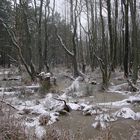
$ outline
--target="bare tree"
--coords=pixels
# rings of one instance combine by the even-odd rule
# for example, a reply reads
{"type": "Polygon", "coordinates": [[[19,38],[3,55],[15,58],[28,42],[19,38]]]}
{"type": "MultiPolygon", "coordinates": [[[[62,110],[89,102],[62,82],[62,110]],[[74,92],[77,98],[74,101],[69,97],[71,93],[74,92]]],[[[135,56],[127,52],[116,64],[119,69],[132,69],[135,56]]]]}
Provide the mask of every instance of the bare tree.
{"type": "Polygon", "coordinates": [[[125,39],[124,54],[124,61],[123,59],[124,63],[123,61],[124,69],[124,75],[127,79],[128,77],[129,72],[128,69],[128,64],[129,60],[128,62],[129,56],[129,14],[128,16],[129,12],[129,0],[123,0],[123,2],[125,13],[125,39]]]}
{"type": "Polygon", "coordinates": [[[98,59],[101,60],[98,62],[100,62],[99,64],[101,69],[102,75],[103,90],[104,88],[105,90],[108,86],[108,84],[110,77],[111,71],[108,61],[108,55],[107,44],[105,38],[105,30],[104,21],[102,13],[102,9],[103,5],[102,0],[100,0],[100,17],[101,21],[102,35],[102,41],[103,53],[103,57],[102,59],[98,59]]]}
{"type": "Polygon", "coordinates": [[[115,4],[115,14],[114,27],[114,54],[113,52],[114,56],[113,61],[112,62],[114,66],[114,68],[115,68],[118,62],[117,61],[117,54],[118,40],[118,32],[117,28],[118,24],[118,0],[114,0],[115,4]]]}
{"type": "Polygon", "coordinates": [[[7,33],[9,36],[13,45],[13,47],[14,45],[16,49],[17,49],[19,57],[20,58],[22,63],[25,67],[29,75],[34,82],[35,78],[33,74],[28,66],[28,65],[25,60],[22,54],[22,51],[19,45],[15,35],[13,31],[8,27],[8,24],[7,26],[5,22],[4,24],[4,22],[1,18],[0,21],[3,27],[6,29],[7,33]]]}
{"type": "Polygon", "coordinates": [[[75,6],[73,0],[70,0],[70,21],[72,33],[72,48],[73,52],[72,52],[69,50],[68,49],[61,37],[58,33],[58,31],[56,28],[56,34],[59,41],[61,45],[67,54],[71,57],[73,66],[73,73],[74,77],[80,76],[78,75],[81,73],[79,73],[77,61],[77,3],[78,5],[77,1],[78,2],[77,0],[75,2],[75,6]]]}
{"type": "Polygon", "coordinates": [[[44,48],[44,54],[43,52],[44,56],[44,64],[48,73],[50,70],[48,64],[48,59],[47,61],[48,57],[48,48],[49,42],[48,27],[48,21],[50,14],[50,5],[49,7],[50,3],[50,0],[46,0],[45,11],[45,19],[44,23],[45,33],[44,48]]]}
{"type": "Polygon", "coordinates": [[[16,36],[13,35],[15,34],[11,31],[9,31],[9,35],[10,35],[12,39],[13,37],[12,41],[15,45],[17,49],[18,47],[18,52],[19,56],[27,71],[31,77],[32,80],[35,80],[36,74],[35,68],[33,63],[32,60],[32,55],[31,42],[31,38],[29,26],[28,21],[28,0],[24,1],[19,0],[19,5],[16,4],[16,15],[15,22],[16,20],[15,24],[16,32],[16,36]]]}
{"type": "Polygon", "coordinates": [[[43,67],[43,62],[42,49],[41,35],[42,36],[41,30],[42,20],[42,16],[43,2],[45,0],[40,0],[40,5],[39,14],[38,27],[38,43],[37,44],[39,56],[39,69],[38,70],[40,73],[43,67]]]}
{"type": "Polygon", "coordinates": [[[132,24],[132,42],[133,56],[134,57],[133,60],[134,58],[133,63],[133,76],[132,74],[133,79],[133,83],[136,84],[138,77],[138,66],[139,56],[138,51],[139,53],[138,48],[138,33],[137,29],[138,31],[137,18],[136,20],[137,16],[136,4],[136,0],[131,0],[130,3],[131,18],[132,24]]]}
{"type": "Polygon", "coordinates": [[[92,53],[96,50],[94,49],[95,47],[94,31],[94,13],[93,9],[94,11],[93,2],[95,1],[91,1],[85,0],[86,5],[86,9],[87,23],[87,39],[88,37],[87,47],[89,50],[88,49],[89,54],[90,64],[92,72],[94,69],[94,53],[92,53]]]}
{"type": "Polygon", "coordinates": [[[107,5],[108,19],[108,23],[109,35],[110,39],[109,37],[110,47],[110,53],[111,67],[112,71],[114,71],[114,63],[113,65],[114,60],[113,62],[114,56],[114,49],[113,36],[112,26],[111,13],[111,0],[107,0],[107,5]]]}

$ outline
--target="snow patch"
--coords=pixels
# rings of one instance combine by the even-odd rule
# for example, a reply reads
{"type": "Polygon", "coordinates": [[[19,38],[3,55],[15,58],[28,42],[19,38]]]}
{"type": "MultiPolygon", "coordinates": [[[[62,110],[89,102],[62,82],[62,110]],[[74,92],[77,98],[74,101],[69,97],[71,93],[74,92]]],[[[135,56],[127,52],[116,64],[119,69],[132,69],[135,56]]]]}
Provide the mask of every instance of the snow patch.
{"type": "Polygon", "coordinates": [[[134,111],[129,108],[125,108],[127,107],[123,108],[118,111],[114,114],[114,116],[127,119],[131,119],[135,120],[136,114],[134,111]]]}
{"type": "Polygon", "coordinates": [[[109,122],[112,122],[117,120],[117,118],[115,116],[107,114],[101,114],[97,116],[96,116],[95,120],[96,122],[92,124],[93,127],[97,129],[98,128],[106,129],[109,125],[109,122]]]}
{"type": "Polygon", "coordinates": [[[53,110],[57,108],[58,107],[63,105],[63,102],[61,101],[59,101],[53,98],[56,97],[54,95],[50,93],[51,94],[49,94],[46,96],[44,101],[42,101],[43,104],[45,108],[49,110],[53,110]]]}
{"type": "Polygon", "coordinates": [[[40,140],[41,140],[46,132],[46,130],[41,126],[37,126],[35,129],[35,133],[40,140]]]}
{"type": "Polygon", "coordinates": [[[128,102],[127,104],[127,99],[125,99],[121,101],[112,102],[102,103],[98,103],[98,105],[106,106],[110,106],[111,108],[111,106],[114,107],[128,106],[129,104],[128,102]]]}
{"type": "Polygon", "coordinates": [[[80,110],[80,105],[73,103],[68,103],[68,104],[72,110],[80,110]]]}
{"type": "Polygon", "coordinates": [[[55,123],[57,120],[58,122],[59,113],[57,112],[54,112],[50,113],[50,122],[49,120],[48,125],[55,123]]]}
{"type": "Polygon", "coordinates": [[[133,103],[131,104],[136,103],[140,103],[140,96],[138,95],[139,96],[135,95],[137,96],[130,96],[127,100],[128,103],[133,103]]]}
{"type": "Polygon", "coordinates": [[[135,115],[135,120],[140,120],[140,112],[137,112],[135,115]]]}
{"type": "Polygon", "coordinates": [[[12,96],[16,94],[16,92],[6,92],[5,93],[4,88],[2,92],[0,92],[0,96],[5,96],[3,95],[12,96]]]}
{"type": "Polygon", "coordinates": [[[104,122],[96,121],[98,122],[93,123],[92,126],[93,127],[97,129],[101,129],[99,128],[106,129],[108,127],[108,123],[104,122]]]}
{"type": "Polygon", "coordinates": [[[80,107],[81,105],[81,109],[83,113],[83,115],[96,115],[101,114],[107,111],[107,109],[99,107],[100,106],[93,105],[81,104],[80,107]]]}
{"type": "Polygon", "coordinates": [[[113,115],[105,114],[101,114],[97,116],[96,116],[95,120],[97,121],[106,122],[112,122],[117,120],[117,118],[113,115]]]}

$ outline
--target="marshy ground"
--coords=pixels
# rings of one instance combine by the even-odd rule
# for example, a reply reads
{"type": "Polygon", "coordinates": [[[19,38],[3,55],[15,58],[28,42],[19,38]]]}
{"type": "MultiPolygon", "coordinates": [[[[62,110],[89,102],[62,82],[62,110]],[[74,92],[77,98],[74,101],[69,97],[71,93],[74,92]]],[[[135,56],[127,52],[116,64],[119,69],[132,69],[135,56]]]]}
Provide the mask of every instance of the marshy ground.
{"type": "MultiPolygon", "coordinates": [[[[131,104],[126,101],[136,98],[140,101],[139,91],[135,93],[129,91],[129,88],[127,82],[123,77],[123,73],[119,71],[114,72],[111,77],[109,89],[105,91],[101,91],[101,76],[98,68],[92,73],[87,74],[90,78],[90,80],[94,80],[98,84],[92,85],[87,82],[82,81],[78,81],[78,88],[74,91],[67,92],[67,89],[72,85],[73,81],[65,75],[72,76],[66,69],[61,70],[60,68],[54,70],[53,73],[55,76],[57,81],[57,85],[52,87],[48,92],[41,93],[40,86],[42,86],[38,83],[34,83],[30,82],[29,78],[24,74],[21,75],[18,71],[9,69],[4,69],[0,68],[0,93],[1,101],[5,101],[0,103],[1,110],[0,115],[0,120],[2,121],[8,113],[12,116],[15,115],[18,123],[20,119],[20,124],[25,126],[29,129],[36,135],[37,139],[42,139],[46,128],[46,123],[45,126],[40,126],[39,121],[39,117],[43,114],[49,114],[50,118],[48,122],[47,122],[53,129],[66,132],[66,137],[70,139],[80,140],[105,139],[111,139],[120,140],[127,139],[125,140],[133,139],[134,131],[139,131],[135,134],[138,140],[139,138],[139,133],[140,130],[138,126],[140,118],[136,120],[132,119],[131,115],[127,114],[128,118],[125,116],[117,117],[117,121],[111,121],[107,122],[104,120],[107,124],[106,128],[95,128],[91,125],[96,122],[96,116],[103,114],[109,114],[114,113],[119,110],[123,108],[128,108],[135,112],[133,113],[139,114],[140,110],[140,104],[138,103],[131,104]],[[58,112],[58,108],[63,106],[63,102],[57,101],[52,97],[63,98],[72,109],[73,110],[65,115],[55,114],[58,112]],[[101,108],[107,110],[99,114],[93,114],[83,115],[84,108],[88,107],[91,106],[97,106],[101,108]],[[83,108],[83,104],[85,105],[83,108]]],[[[137,86],[139,89],[139,80],[137,86]]]]}

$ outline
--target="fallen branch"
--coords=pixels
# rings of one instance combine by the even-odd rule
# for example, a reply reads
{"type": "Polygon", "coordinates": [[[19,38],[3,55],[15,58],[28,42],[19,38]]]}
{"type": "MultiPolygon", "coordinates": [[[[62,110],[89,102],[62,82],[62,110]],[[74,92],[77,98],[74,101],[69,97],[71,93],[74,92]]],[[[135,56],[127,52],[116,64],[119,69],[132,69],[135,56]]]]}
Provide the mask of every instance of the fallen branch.
{"type": "Polygon", "coordinates": [[[6,102],[2,100],[0,100],[1,103],[3,103],[16,110],[19,111],[18,109],[13,106],[9,103],[6,102]]]}
{"type": "Polygon", "coordinates": [[[72,111],[71,110],[70,106],[66,104],[66,101],[62,99],[55,98],[53,97],[55,100],[62,101],[64,102],[64,109],[62,109],[68,112],[72,111]]]}

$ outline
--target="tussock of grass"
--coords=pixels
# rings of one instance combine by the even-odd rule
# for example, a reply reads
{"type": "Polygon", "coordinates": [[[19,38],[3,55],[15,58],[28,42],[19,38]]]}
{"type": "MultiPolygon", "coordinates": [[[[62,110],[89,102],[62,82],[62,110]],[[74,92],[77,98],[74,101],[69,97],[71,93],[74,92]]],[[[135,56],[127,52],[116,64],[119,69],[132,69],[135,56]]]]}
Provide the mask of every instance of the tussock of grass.
{"type": "Polygon", "coordinates": [[[69,131],[61,130],[57,130],[57,129],[50,126],[51,127],[46,128],[46,134],[44,136],[43,140],[73,140],[73,138],[69,131]]]}
{"type": "Polygon", "coordinates": [[[16,122],[14,118],[9,118],[10,117],[0,120],[0,140],[26,140],[27,138],[26,133],[25,135],[25,130],[21,125],[21,124],[16,122]]]}

